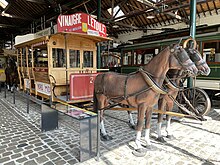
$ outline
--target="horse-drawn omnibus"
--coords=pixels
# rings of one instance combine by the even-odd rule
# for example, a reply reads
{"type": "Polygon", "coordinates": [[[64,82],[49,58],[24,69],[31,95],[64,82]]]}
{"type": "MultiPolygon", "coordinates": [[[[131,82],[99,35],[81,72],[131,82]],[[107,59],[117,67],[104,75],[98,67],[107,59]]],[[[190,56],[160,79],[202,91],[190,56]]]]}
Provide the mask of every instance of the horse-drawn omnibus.
{"type": "MultiPolygon", "coordinates": [[[[189,29],[184,29],[184,30],[168,32],[146,36],[138,39],[132,40],[134,44],[121,46],[117,49],[121,50],[122,57],[121,64],[122,62],[121,73],[129,73],[135,71],[140,66],[148,63],[150,59],[156,55],[165,47],[170,44],[177,42],[182,37],[183,41],[188,37],[189,33],[189,29]]],[[[211,70],[210,74],[207,76],[198,76],[196,81],[195,86],[206,90],[210,96],[214,96],[214,94],[218,93],[220,89],[220,26],[212,26],[210,27],[197,27],[197,33],[196,38],[198,50],[206,61],[209,66],[211,70]]]]}
{"type": "Polygon", "coordinates": [[[90,100],[93,95],[93,83],[98,70],[97,67],[97,43],[103,41],[109,40],[106,33],[106,28],[104,24],[100,23],[90,16],[84,13],[77,13],[70,15],[60,15],[57,20],[57,26],[54,27],[54,34],[51,33],[51,28],[46,29],[42,32],[40,32],[23,36],[17,36],[15,46],[17,50],[18,71],[20,83],[20,89],[26,91],[30,91],[30,94],[54,101],[60,101],[68,103],[72,103],[90,100]]]}

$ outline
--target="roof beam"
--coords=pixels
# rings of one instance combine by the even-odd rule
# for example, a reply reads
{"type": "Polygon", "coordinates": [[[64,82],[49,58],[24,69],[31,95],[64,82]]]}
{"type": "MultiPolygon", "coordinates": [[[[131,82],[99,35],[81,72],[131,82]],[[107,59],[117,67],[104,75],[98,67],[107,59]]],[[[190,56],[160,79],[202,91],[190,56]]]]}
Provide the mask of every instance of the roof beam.
{"type": "Polygon", "coordinates": [[[29,20],[33,20],[33,19],[25,17],[22,17],[18,16],[5,13],[1,12],[3,13],[0,13],[0,17],[5,17],[14,19],[18,19],[29,20]]]}
{"type": "Polygon", "coordinates": [[[208,8],[210,15],[212,15],[212,13],[209,6],[208,2],[206,2],[206,4],[208,8]]]}
{"type": "Polygon", "coordinates": [[[118,22],[115,22],[110,19],[102,18],[101,16],[101,21],[107,21],[107,22],[115,24],[121,26],[128,27],[126,28],[138,29],[138,27],[126,24],[118,22]]]}
{"type": "Polygon", "coordinates": [[[44,1],[46,0],[25,0],[33,3],[44,4],[48,4],[44,1]]]}
{"type": "Polygon", "coordinates": [[[214,7],[217,15],[218,15],[218,12],[216,6],[215,1],[213,0],[214,7]]]}
{"type": "MultiPolygon", "coordinates": [[[[114,21],[119,19],[127,17],[126,18],[134,17],[134,15],[141,15],[145,13],[146,13],[146,11],[153,8],[154,7],[144,4],[149,7],[147,8],[142,10],[138,9],[140,10],[134,10],[122,16],[115,18],[111,19],[113,20],[114,20],[114,21]]],[[[171,12],[171,11],[176,10],[182,8],[189,7],[190,5],[190,3],[188,3],[186,4],[181,5],[171,8],[167,9],[166,8],[163,12],[168,15],[172,17],[175,17],[176,19],[176,15],[171,12]],[[165,13],[168,12],[170,13],[165,13]]],[[[201,5],[201,3],[213,1],[214,0],[197,0],[197,5],[201,5]]],[[[177,1],[175,0],[171,0],[167,2],[170,3],[174,1],[177,1]]],[[[187,20],[186,23],[187,21],[188,23],[188,19],[185,18],[184,20],[187,20]]],[[[203,13],[204,15],[204,12],[203,13]]]]}
{"type": "Polygon", "coordinates": [[[9,28],[7,27],[16,28],[21,28],[19,26],[8,24],[0,24],[0,28],[9,28]]]}
{"type": "Polygon", "coordinates": [[[164,11],[166,10],[161,11],[159,7],[155,6],[155,4],[150,3],[152,2],[141,0],[136,0],[139,2],[155,10],[164,13],[162,14],[166,14],[172,17],[182,21],[186,23],[190,22],[189,21],[188,19],[183,18],[180,16],[168,11],[164,11]]]}

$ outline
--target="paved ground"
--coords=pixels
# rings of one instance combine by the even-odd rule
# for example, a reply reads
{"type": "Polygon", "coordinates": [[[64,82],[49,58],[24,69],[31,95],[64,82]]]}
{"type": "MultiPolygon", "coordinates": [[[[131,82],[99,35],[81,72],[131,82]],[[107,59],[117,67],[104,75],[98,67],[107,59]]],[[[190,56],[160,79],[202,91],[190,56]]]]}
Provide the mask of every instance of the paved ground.
{"type": "Polygon", "coordinates": [[[4,97],[4,92],[0,92],[0,164],[8,165],[19,164],[31,165],[38,164],[61,164],[59,165],[68,164],[97,165],[152,165],[183,165],[187,164],[196,165],[203,165],[220,164],[220,103],[216,102],[211,111],[207,116],[208,120],[201,123],[197,121],[188,119],[178,120],[173,120],[172,127],[176,139],[168,142],[164,144],[160,143],[155,140],[156,136],[155,132],[156,122],[155,116],[153,116],[153,122],[151,132],[152,143],[158,149],[155,151],[148,151],[146,155],[142,158],[136,157],[132,154],[132,150],[135,146],[133,141],[135,137],[135,131],[129,128],[127,124],[127,117],[126,112],[106,111],[106,117],[105,121],[107,125],[107,129],[110,135],[112,135],[114,139],[108,142],[101,142],[101,156],[98,162],[95,157],[93,158],[81,163],[79,161],[79,123],[71,118],[61,115],[59,117],[59,129],[54,131],[42,132],[40,130],[40,106],[33,103],[31,103],[30,113],[26,114],[26,100],[16,96],[16,105],[13,104],[12,94],[8,92],[6,100],[4,97]]]}

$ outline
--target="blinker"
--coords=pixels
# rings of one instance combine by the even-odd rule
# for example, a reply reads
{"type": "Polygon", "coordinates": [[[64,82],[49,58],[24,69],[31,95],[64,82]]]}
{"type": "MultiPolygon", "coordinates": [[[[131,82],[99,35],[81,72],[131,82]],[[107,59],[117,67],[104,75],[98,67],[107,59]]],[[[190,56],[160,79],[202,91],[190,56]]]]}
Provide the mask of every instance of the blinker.
{"type": "Polygon", "coordinates": [[[199,54],[201,54],[196,50],[192,50],[190,49],[187,51],[190,56],[190,58],[193,60],[191,61],[197,62],[201,60],[199,59],[201,59],[199,54]]]}
{"type": "Polygon", "coordinates": [[[189,58],[188,54],[187,53],[184,49],[181,49],[179,53],[178,52],[178,56],[181,62],[184,62],[188,60],[189,58]]]}

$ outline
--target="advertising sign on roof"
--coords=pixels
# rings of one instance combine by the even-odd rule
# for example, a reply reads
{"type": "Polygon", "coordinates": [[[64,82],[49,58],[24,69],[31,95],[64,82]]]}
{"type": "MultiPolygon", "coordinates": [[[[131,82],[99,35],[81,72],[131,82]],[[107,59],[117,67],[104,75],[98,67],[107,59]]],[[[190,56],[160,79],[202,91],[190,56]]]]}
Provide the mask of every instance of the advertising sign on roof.
{"type": "Polygon", "coordinates": [[[106,37],[106,26],[95,19],[89,15],[84,13],[74,13],[76,14],[68,15],[60,15],[57,20],[57,28],[58,32],[75,32],[80,33],[97,36],[106,37]]]}

